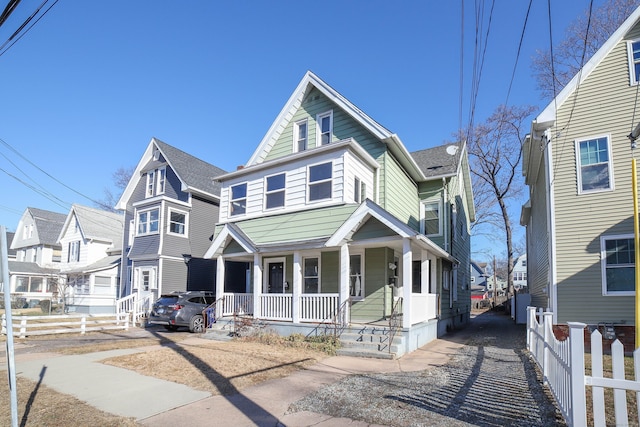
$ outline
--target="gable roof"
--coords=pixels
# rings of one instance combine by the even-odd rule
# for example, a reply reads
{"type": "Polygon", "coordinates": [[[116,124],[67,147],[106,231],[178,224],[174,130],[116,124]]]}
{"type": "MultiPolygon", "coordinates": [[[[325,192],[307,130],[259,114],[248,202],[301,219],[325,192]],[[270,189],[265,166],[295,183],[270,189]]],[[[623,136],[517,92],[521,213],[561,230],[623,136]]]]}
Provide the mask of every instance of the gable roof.
{"type": "MultiPolygon", "coordinates": [[[[39,244],[54,246],[58,246],[57,241],[60,232],[64,224],[66,218],[65,214],[54,212],[36,208],[28,207],[23,215],[23,219],[27,215],[31,216],[34,223],[35,233],[37,236],[39,244]]],[[[15,248],[13,244],[11,248],[15,248]]]]}
{"type": "Polygon", "coordinates": [[[219,199],[221,185],[215,178],[226,173],[226,171],[193,156],[156,138],[152,138],[146,149],[122,195],[116,205],[116,209],[121,210],[126,209],[126,205],[148,165],[153,159],[154,151],[157,149],[180,180],[182,191],[188,192],[212,199],[219,199]]]}
{"type": "Polygon", "coordinates": [[[436,178],[453,176],[457,174],[462,160],[463,144],[459,143],[451,143],[413,152],[411,152],[411,155],[417,163],[425,177],[432,179],[436,178]]]}
{"type": "Polygon", "coordinates": [[[551,123],[555,121],[557,111],[569,97],[600,63],[615,47],[638,22],[640,19],[640,6],[633,11],[633,12],[610,37],[561,91],[534,120],[534,129],[539,130],[543,130],[551,123]]]}
{"type": "Polygon", "coordinates": [[[122,244],[122,235],[124,227],[124,219],[122,214],[116,213],[74,204],[66,218],[64,225],[58,238],[58,242],[63,237],[74,218],[77,220],[82,234],[85,239],[110,242],[114,248],[121,248],[122,244]]]}
{"type": "Polygon", "coordinates": [[[278,139],[295,113],[300,107],[307,94],[315,88],[373,135],[385,143],[390,151],[400,162],[414,180],[419,181],[424,179],[422,172],[398,136],[381,125],[357,107],[311,71],[307,71],[298,85],[245,166],[247,167],[263,162],[270,149],[278,139]]]}

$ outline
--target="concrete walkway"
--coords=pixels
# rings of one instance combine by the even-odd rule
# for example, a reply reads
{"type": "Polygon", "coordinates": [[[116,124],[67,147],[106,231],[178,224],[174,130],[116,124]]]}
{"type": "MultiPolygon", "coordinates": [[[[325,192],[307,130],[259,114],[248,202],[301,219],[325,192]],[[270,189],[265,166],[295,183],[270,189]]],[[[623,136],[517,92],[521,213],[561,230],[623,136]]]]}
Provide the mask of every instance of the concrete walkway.
{"type": "MultiPolygon", "coordinates": [[[[104,411],[123,416],[136,418],[141,425],[166,426],[184,425],[261,426],[336,426],[348,423],[352,426],[365,426],[369,424],[308,412],[286,414],[288,407],[293,403],[326,385],[331,384],[349,375],[364,373],[384,373],[421,371],[446,364],[479,329],[473,326],[437,340],[397,360],[366,359],[343,356],[330,357],[308,369],[299,371],[285,378],[270,381],[248,388],[233,396],[213,396],[206,392],[191,389],[186,386],[138,374],[132,371],[102,364],[101,359],[143,351],[139,349],[116,350],[83,355],[27,354],[15,356],[17,374],[42,383],[60,392],[72,395],[104,411]]],[[[508,327],[512,322],[506,315],[494,315],[508,327]]],[[[5,362],[0,362],[0,369],[6,369],[5,362]]],[[[200,338],[189,338],[194,343],[200,338]]]]}

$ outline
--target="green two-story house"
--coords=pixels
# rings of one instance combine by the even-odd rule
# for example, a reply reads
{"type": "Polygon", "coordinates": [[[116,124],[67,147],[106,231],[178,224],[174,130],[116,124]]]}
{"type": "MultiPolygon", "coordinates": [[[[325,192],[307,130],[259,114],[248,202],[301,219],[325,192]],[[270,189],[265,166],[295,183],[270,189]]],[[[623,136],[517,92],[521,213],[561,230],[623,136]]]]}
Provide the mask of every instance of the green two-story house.
{"type": "Polygon", "coordinates": [[[241,311],[269,323],[271,327],[284,333],[316,331],[324,325],[337,323],[364,331],[364,325],[394,330],[400,341],[392,345],[379,344],[378,349],[386,349],[398,356],[415,349],[450,329],[468,323],[471,303],[469,285],[470,224],[474,219],[473,198],[465,145],[455,144],[409,153],[399,138],[374,120],[311,72],[307,72],[245,166],[217,178],[221,185],[219,220],[213,241],[205,256],[217,260],[217,283],[225,283],[225,265],[232,261],[247,263],[245,293],[229,292],[221,286],[216,287],[218,301],[222,301],[222,309],[217,309],[217,317],[224,317],[241,311]]]}

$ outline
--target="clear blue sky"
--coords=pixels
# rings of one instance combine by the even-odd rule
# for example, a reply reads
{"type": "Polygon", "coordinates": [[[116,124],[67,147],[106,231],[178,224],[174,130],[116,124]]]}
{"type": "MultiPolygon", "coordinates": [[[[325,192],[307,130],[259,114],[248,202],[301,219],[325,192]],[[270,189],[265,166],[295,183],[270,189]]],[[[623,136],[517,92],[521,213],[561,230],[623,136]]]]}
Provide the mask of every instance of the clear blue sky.
{"type": "MultiPolygon", "coordinates": [[[[385,127],[398,134],[410,151],[441,145],[459,128],[460,98],[463,106],[463,126],[469,119],[475,18],[474,2],[465,0],[464,61],[464,89],[460,92],[461,1],[328,0],[320,3],[307,1],[266,1],[60,0],[26,35],[0,57],[0,138],[29,160],[76,191],[97,200],[103,198],[103,188],[112,186],[112,173],[119,167],[135,166],[152,136],[229,171],[247,161],[307,69],[311,70],[385,127]]],[[[90,201],[58,184],[18,156],[4,144],[0,148],[0,215],[0,223],[13,231],[27,206],[67,213],[72,202],[92,206],[90,201]],[[62,201],[52,202],[8,175],[11,174],[32,185],[39,184],[62,201]]],[[[476,123],[483,121],[506,97],[528,4],[526,0],[497,0],[495,4],[475,113],[476,123]]],[[[536,49],[549,48],[547,1],[535,0],[533,4],[509,104],[545,106],[536,90],[529,64],[536,49]]],[[[553,41],[561,39],[567,24],[588,8],[588,0],[552,1],[553,41]]],[[[23,0],[9,20],[0,27],[1,45],[42,0],[23,0]]],[[[486,32],[491,2],[486,2],[482,21],[486,32]]]]}

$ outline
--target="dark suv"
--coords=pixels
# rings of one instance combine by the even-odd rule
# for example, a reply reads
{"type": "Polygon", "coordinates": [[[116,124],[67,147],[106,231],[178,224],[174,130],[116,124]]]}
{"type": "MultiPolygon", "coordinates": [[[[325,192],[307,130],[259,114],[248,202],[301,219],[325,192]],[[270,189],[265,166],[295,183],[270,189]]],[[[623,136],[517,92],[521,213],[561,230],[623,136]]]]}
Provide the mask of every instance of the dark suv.
{"type": "Polygon", "coordinates": [[[154,303],[148,321],[149,324],[157,324],[162,325],[168,330],[177,330],[180,326],[188,327],[191,332],[202,333],[205,329],[205,321],[203,315],[203,311],[215,301],[215,293],[207,291],[188,291],[186,292],[179,292],[163,295],[154,303]]]}

